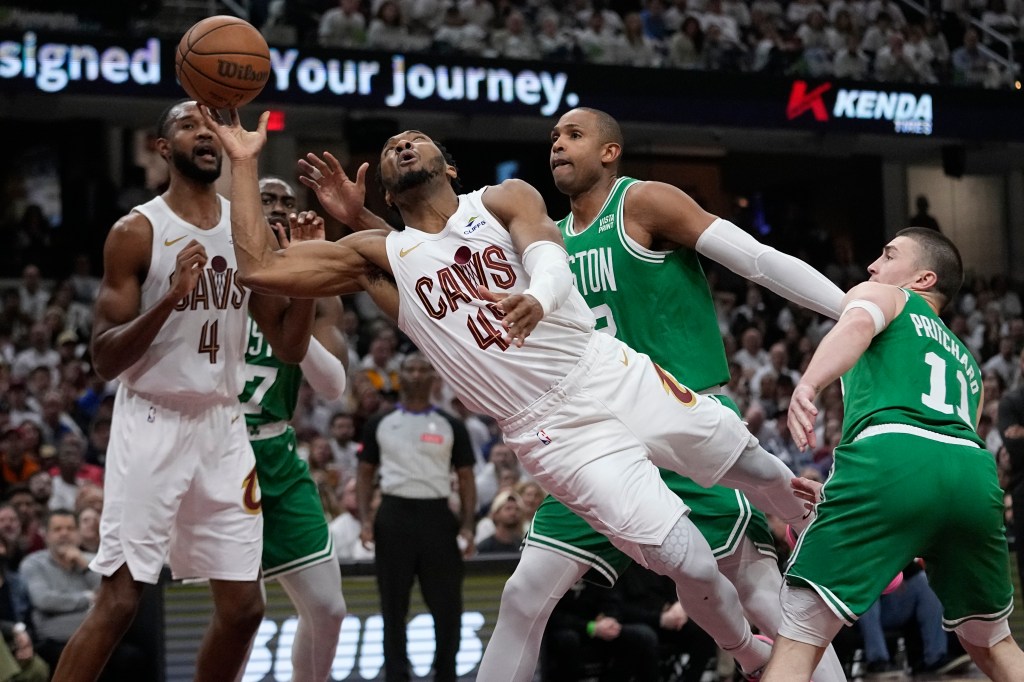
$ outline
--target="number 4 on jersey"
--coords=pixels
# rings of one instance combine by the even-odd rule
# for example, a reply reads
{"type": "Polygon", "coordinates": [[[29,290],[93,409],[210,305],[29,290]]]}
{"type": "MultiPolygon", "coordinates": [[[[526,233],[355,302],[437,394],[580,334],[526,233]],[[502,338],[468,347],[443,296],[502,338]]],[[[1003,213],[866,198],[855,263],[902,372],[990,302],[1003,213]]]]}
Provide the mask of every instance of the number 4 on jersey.
{"type": "Polygon", "coordinates": [[[216,364],[219,349],[218,330],[219,320],[207,321],[202,327],[198,350],[199,353],[208,353],[211,364],[216,364]]]}

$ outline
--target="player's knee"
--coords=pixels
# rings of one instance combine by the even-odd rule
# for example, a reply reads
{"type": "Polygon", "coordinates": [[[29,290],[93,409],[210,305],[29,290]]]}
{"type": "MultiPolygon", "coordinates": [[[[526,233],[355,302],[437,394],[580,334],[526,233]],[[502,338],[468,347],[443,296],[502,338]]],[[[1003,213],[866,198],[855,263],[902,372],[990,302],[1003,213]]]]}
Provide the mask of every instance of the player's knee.
{"type": "Polygon", "coordinates": [[[540,593],[534,590],[529,581],[517,572],[513,572],[503,588],[500,607],[504,615],[519,615],[529,617],[534,614],[527,613],[534,601],[535,595],[540,593]]]}
{"type": "Polygon", "coordinates": [[[100,594],[95,607],[96,611],[102,614],[103,620],[110,623],[116,627],[127,627],[136,616],[141,598],[141,593],[130,589],[105,589],[100,594]]]}
{"type": "Polygon", "coordinates": [[[231,603],[229,608],[218,608],[217,618],[227,630],[248,637],[257,630],[263,618],[265,610],[265,605],[261,596],[257,599],[243,599],[231,603]]]}
{"type": "Polygon", "coordinates": [[[843,622],[814,590],[807,588],[795,588],[784,584],[781,597],[782,609],[782,619],[779,629],[779,634],[795,641],[818,647],[826,647],[843,626],[843,622]]]}
{"type": "Polygon", "coordinates": [[[347,614],[347,604],[342,596],[339,594],[334,598],[329,599],[327,604],[325,604],[324,611],[325,615],[333,622],[340,624],[347,614]]]}

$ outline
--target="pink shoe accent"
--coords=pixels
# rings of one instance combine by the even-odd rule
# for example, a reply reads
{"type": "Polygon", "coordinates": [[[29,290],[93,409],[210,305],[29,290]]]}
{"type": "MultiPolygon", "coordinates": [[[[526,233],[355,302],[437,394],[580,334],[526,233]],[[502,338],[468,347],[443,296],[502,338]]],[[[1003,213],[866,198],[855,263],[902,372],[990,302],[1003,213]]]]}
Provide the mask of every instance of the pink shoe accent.
{"type": "Polygon", "coordinates": [[[897,574],[884,590],[883,589],[882,595],[890,594],[900,587],[903,581],[903,576],[902,571],[897,574]]]}

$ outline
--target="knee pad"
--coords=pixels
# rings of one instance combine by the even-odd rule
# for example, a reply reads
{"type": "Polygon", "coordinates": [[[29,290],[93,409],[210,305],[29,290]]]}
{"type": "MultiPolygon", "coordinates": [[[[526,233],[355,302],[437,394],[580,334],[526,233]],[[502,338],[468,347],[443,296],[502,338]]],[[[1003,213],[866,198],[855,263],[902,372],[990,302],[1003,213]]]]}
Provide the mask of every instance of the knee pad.
{"type": "Polygon", "coordinates": [[[814,590],[807,588],[795,588],[784,584],[781,595],[782,609],[782,620],[778,633],[792,640],[818,647],[825,647],[829,645],[844,623],[828,606],[825,602],[814,590]]]}
{"type": "Polygon", "coordinates": [[[1000,641],[1011,635],[1007,618],[1003,618],[997,621],[989,622],[978,620],[970,620],[960,624],[954,630],[959,637],[973,646],[984,648],[990,648],[1000,641]]]}

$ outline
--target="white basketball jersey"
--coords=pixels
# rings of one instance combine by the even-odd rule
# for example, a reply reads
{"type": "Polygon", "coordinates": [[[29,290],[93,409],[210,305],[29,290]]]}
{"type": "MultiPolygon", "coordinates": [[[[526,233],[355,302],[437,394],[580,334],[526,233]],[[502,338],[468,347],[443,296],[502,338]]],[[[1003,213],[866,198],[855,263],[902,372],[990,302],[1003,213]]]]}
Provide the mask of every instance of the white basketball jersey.
{"type": "Polygon", "coordinates": [[[411,227],[387,235],[387,251],[400,295],[399,326],[442,374],[462,401],[473,411],[502,419],[518,414],[560,381],[578,363],[587,346],[595,318],[575,288],[559,309],[544,317],[520,348],[505,342],[497,307],[477,297],[477,286],[482,284],[494,293],[519,294],[529,286],[529,279],[507,229],[483,206],[482,196],[487,187],[459,197],[459,207],[439,234],[427,233],[411,227]]]}
{"type": "Polygon", "coordinates": [[[149,310],[167,293],[176,265],[177,254],[194,238],[206,248],[207,264],[193,291],[179,302],[144,355],[121,375],[120,379],[128,388],[141,393],[187,399],[194,402],[235,402],[243,386],[243,370],[246,335],[248,291],[236,279],[237,268],[230,227],[230,203],[221,196],[221,220],[214,228],[205,230],[185,222],[170,209],[161,196],[133,209],[147,218],[152,225],[153,235],[149,271],[141,291],[141,311],[149,310]]]}

